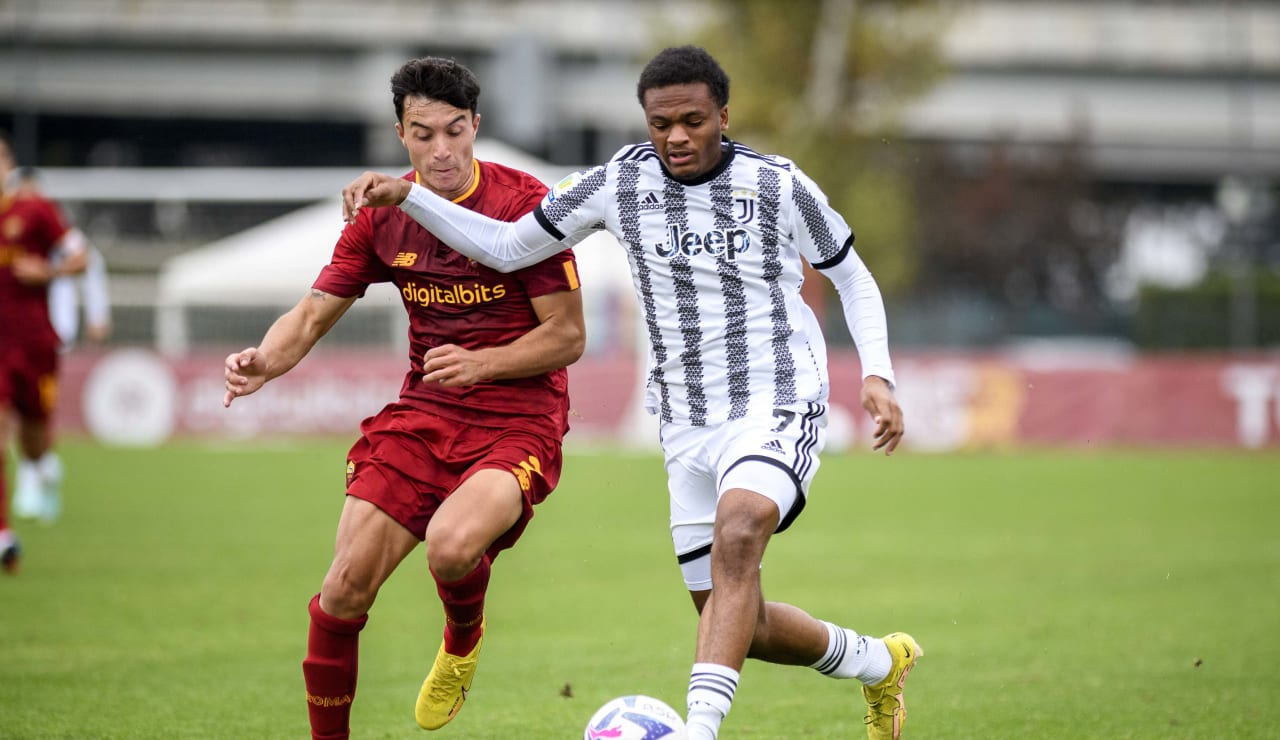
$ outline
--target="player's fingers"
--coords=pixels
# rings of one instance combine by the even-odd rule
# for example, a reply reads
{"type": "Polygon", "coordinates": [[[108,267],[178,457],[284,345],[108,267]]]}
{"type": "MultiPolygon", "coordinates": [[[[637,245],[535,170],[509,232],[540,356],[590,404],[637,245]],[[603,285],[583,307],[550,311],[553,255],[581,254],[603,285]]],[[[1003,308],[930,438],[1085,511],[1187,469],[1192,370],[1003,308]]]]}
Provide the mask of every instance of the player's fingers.
{"type": "Polygon", "coordinates": [[[872,418],[875,425],[873,436],[873,450],[878,452],[888,441],[886,434],[888,425],[883,416],[878,415],[872,418]]]}
{"type": "Polygon", "coordinates": [[[364,204],[367,191],[371,182],[371,173],[365,172],[342,190],[344,219],[348,222],[354,222],[360,206],[364,204]]]}
{"type": "Polygon", "coordinates": [[[886,456],[891,455],[896,449],[902,437],[902,432],[899,431],[892,435],[891,439],[885,449],[886,456]]]}

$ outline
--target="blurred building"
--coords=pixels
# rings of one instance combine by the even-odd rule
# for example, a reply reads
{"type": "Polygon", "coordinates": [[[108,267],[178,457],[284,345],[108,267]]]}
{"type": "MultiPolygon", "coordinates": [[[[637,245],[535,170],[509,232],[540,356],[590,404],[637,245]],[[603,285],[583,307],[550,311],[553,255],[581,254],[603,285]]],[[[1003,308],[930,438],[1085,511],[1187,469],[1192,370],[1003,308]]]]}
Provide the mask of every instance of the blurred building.
{"type": "MultiPolygon", "coordinates": [[[[710,9],[699,0],[475,0],[466,3],[419,0],[0,0],[0,125],[11,130],[20,159],[41,168],[51,193],[63,198],[119,271],[140,276],[117,287],[121,300],[145,301],[146,276],[158,260],[329,195],[349,170],[402,164],[386,81],[404,59],[425,54],[453,56],[477,70],[484,85],[482,133],[564,166],[601,161],[623,143],[644,137],[633,90],[639,67],[656,46],[699,28],[710,9]],[[244,168],[319,168],[307,176],[244,168]],[[155,173],[120,168],[191,168],[155,173]]],[[[1280,179],[1280,4],[1264,2],[977,0],[961,4],[942,44],[952,73],[906,112],[905,135],[915,141],[937,143],[982,167],[994,147],[1029,160],[1066,143],[1080,146],[1091,177],[1134,206],[1113,288],[1120,299],[1140,281],[1195,281],[1223,244],[1248,242],[1249,259],[1271,248],[1268,236],[1232,239],[1267,217],[1271,184],[1280,179]]]]}

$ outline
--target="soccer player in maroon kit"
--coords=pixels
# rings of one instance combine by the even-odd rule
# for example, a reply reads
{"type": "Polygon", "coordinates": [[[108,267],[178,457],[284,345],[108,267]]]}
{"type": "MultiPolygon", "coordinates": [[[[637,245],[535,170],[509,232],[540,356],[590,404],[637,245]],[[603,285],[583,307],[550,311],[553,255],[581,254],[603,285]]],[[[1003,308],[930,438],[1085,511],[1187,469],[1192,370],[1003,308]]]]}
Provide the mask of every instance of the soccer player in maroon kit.
{"type": "Polygon", "coordinates": [[[84,271],[88,242],[81,231],[69,225],[55,204],[36,193],[10,187],[17,166],[7,136],[0,132],[0,564],[8,574],[17,571],[20,550],[17,540],[8,526],[8,502],[4,471],[4,457],[12,431],[9,420],[17,415],[19,448],[24,457],[37,462],[38,469],[46,470],[52,486],[61,478],[61,467],[52,451],[52,415],[56,404],[60,340],[50,321],[48,307],[48,285],[51,279],[84,271]]]}
{"type": "MultiPolygon", "coordinates": [[[[362,423],[362,435],[348,454],[346,500],[338,525],[334,558],[318,595],[309,604],[311,623],[303,671],[313,738],[346,738],[356,685],[358,636],[380,586],[420,541],[425,541],[427,558],[445,613],[444,639],[415,705],[415,718],[424,729],[440,728],[457,714],[471,685],[484,632],[484,602],[493,558],[517,541],[539,504],[558,483],[568,406],[566,366],[579,359],[586,333],[574,257],[568,252],[518,272],[503,274],[482,266],[449,248],[397,209],[369,209],[346,228],[308,295],[272,325],[259,346],[227,356],[225,406],[293,368],[371,283],[392,281],[399,289],[410,318],[410,366],[397,401],[362,423]]],[[[537,206],[547,189],[529,174],[473,158],[479,86],[471,72],[454,61],[430,57],[407,62],[391,79],[397,132],[414,168],[408,178],[468,208],[502,220],[514,220],[537,206]]]]}

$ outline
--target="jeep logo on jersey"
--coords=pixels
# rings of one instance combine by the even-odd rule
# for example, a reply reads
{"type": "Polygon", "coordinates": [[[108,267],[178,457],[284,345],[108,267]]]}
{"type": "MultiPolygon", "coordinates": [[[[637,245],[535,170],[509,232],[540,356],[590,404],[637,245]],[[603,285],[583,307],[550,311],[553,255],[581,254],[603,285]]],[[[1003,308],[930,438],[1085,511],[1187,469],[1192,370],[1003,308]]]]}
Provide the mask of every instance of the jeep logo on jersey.
{"type": "Polygon", "coordinates": [[[675,226],[668,226],[669,241],[657,245],[656,252],[660,257],[670,258],[679,253],[687,257],[692,257],[703,253],[716,257],[724,256],[728,260],[735,260],[737,254],[747,252],[750,247],[750,236],[748,230],[739,228],[721,229],[712,229],[703,233],[687,230],[682,231],[675,226]]]}

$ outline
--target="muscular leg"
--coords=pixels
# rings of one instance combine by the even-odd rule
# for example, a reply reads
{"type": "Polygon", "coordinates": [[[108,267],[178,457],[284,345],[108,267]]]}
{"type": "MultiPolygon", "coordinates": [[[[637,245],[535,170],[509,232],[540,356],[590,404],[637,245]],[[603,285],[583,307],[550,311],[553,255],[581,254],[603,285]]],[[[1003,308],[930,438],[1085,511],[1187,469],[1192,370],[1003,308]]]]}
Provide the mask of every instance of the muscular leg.
{"type": "Polygon", "coordinates": [[[465,480],[440,506],[428,525],[426,536],[428,559],[432,572],[444,582],[457,581],[473,571],[489,547],[519,519],[522,509],[522,496],[518,481],[512,473],[497,469],[481,469],[465,480]]]}
{"type": "Polygon", "coordinates": [[[490,571],[489,548],[520,519],[523,506],[522,494],[517,478],[503,469],[481,469],[468,478],[445,499],[429,523],[426,536],[428,560],[445,613],[444,641],[422,686],[415,704],[415,719],[423,729],[434,730],[451,721],[462,707],[476,670],[483,631],[484,605],[490,571]]]}
{"type": "MultiPolygon", "coordinates": [[[[781,602],[765,601],[760,608],[759,615],[747,657],[775,664],[811,666],[823,656],[827,646],[828,632],[824,623],[797,607],[781,602]]],[[[696,609],[701,613],[711,593],[707,590],[690,592],[696,609]]]]}
{"type": "Polygon", "coordinates": [[[744,489],[732,489],[721,496],[717,508],[711,559],[711,569],[714,588],[701,610],[695,660],[728,666],[740,672],[762,616],[763,600],[760,581],[760,566],[768,540],[778,523],[778,509],[770,499],[744,489]]]}
{"type": "Polygon", "coordinates": [[[29,460],[38,460],[52,448],[52,434],[51,427],[47,419],[24,418],[20,421],[19,444],[22,455],[29,460]]]}
{"type": "Polygon", "coordinates": [[[327,614],[342,619],[355,619],[364,615],[372,605],[381,586],[399,564],[418,543],[416,537],[375,505],[359,498],[347,496],[337,529],[334,558],[321,588],[319,605],[327,614]]]}
{"type": "Polygon", "coordinates": [[[511,528],[521,517],[523,499],[517,479],[507,471],[483,468],[465,480],[441,505],[429,523],[426,536],[428,561],[445,611],[445,648],[451,655],[466,656],[480,638],[485,596],[489,579],[490,563],[486,553],[495,541],[511,528]]]}
{"type": "Polygon", "coordinates": [[[398,565],[418,543],[417,538],[372,503],[348,495],[338,526],[334,558],[319,593],[308,607],[311,615],[307,657],[302,661],[313,738],[326,740],[349,737],[349,709],[355,693],[358,662],[358,635],[381,586],[398,565]]]}
{"type": "Polygon", "coordinates": [[[695,661],[690,675],[687,730],[690,740],[714,740],[721,722],[731,708],[741,669],[751,647],[760,622],[766,615],[761,589],[759,570],[767,543],[779,521],[778,507],[772,500],[746,489],[734,488],[721,495],[717,504],[711,552],[711,576],[714,587],[703,602],[699,620],[695,661]]]}
{"type": "Polygon", "coordinates": [[[53,438],[52,427],[47,418],[22,418],[19,424],[18,445],[21,453],[18,457],[15,478],[15,506],[17,515],[26,518],[39,518],[47,524],[55,522],[61,512],[61,494],[62,468],[60,460],[52,448],[53,438]]]}

